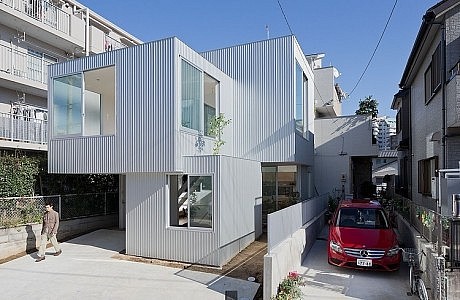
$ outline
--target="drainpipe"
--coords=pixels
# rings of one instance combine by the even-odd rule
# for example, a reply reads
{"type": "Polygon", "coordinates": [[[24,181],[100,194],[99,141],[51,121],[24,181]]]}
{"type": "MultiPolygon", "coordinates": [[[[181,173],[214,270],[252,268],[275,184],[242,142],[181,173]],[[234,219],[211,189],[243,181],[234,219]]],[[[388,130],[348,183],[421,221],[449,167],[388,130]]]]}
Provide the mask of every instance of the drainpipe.
{"type": "Polygon", "coordinates": [[[446,126],[447,128],[446,119],[447,119],[446,114],[447,113],[446,106],[446,87],[445,89],[446,81],[446,32],[445,21],[441,25],[441,30],[442,34],[441,41],[441,58],[442,62],[441,67],[442,74],[441,78],[442,92],[442,135],[441,144],[443,156],[443,162],[442,169],[447,169],[447,159],[446,136],[446,126]]]}
{"type": "Polygon", "coordinates": [[[89,12],[88,8],[85,8],[85,12],[86,18],[85,23],[86,21],[85,30],[85,55],[88,56],[89,56],[90,39],[89,34],[90,34],[89,27],[89,12]]]}

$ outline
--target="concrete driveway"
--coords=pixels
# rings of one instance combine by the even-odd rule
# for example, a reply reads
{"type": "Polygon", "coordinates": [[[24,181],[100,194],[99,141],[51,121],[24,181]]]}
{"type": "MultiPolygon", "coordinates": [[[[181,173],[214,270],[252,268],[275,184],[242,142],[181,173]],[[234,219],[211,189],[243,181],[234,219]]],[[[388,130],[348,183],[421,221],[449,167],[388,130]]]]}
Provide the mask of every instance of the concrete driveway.
{"type": "Polygon", "coordinates": [[[327,242],[328,228],[327,225],[313,246],[298,272],[306,279],[307,285],[301,288],[304,295],[304,299],[354,299],[377,300],[402,299],[413,299],[417,296],[408,296],[406,291],[409,291],[409,281],[408,268],[406,263],[402,263],[400,271],[392,272],[382,272],[364,271],[341,268],[329,265],[327,261],[327,242]]]}
{"type": "Polygon", "coordinates": [[[64,253],[57,257],[52,256],[54,248],[48,248],[46,252],[46,260],[36,263],[36,252],[0,265],[1,288],[0,293],[0,299],[175,299],[225,299],[225,291],[238,290],[238,299],[253,299],[259,286],[257,283],[211,274],[111,258],[125,247],[125,232],[114,230],[99,230],[60,244],[64,253]]]}

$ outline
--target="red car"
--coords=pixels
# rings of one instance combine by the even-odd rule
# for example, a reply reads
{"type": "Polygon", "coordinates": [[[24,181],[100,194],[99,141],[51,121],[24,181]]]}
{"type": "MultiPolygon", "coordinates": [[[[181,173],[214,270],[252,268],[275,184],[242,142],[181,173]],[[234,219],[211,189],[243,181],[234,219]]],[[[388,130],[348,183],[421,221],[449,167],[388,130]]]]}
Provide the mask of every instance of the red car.
{"type": "Polygon", "coordinates": [[[329,223],[328,252],[328,262],[333,265],[350,268],[361,269],[367,269],[387,271],[393,271],[398,270],[400,266],[401,256],[396,234],[392,228],[386,213],[378,201],[370,200],[344,200],[339,203],[338,207],[329,223]]]}

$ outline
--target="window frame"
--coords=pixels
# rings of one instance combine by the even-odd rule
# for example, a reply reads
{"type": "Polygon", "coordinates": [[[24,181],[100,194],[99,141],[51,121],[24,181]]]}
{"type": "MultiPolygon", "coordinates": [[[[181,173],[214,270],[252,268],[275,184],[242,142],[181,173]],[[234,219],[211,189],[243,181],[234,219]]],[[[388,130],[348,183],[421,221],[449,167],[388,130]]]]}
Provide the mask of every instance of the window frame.
{"type": "Polygon", "coordinates": [[[215,112],[214,116],[218,116],[220,113],[221,85],[221,82],[217,78],[206,72],[201,68],[191,62],[184,57],[180,57],[181,61],[180,66],[180,106],[180,128],[185,131],[202,134],[206,137],[215,139],[216,137],[208,133],[206,129],[210,127],[205,124],[206,117],[205,112],[206,114],[205,90],[206,92],[205,86],[206,82],[205,81],[206,76],[212,79],[217,83],[215,87],[216,88],[215,97],[215,106],[214,108],[215,112]],[[199,128],[197,129],[185,126],[184,127],[183,120],[183,90],[182,86],[183,82],[183,63],[185,63],[199,71],[201,80],[199,106],[199,128]]]}
{"type": "Polygon", "coordinates": [[[436,176],[438,168],[439,161],[438,156],[434,156],[429,158],[423,159],[418,161],[418,193],[428,196],[433,196],[431,188],[431,178],[436,176]]]}
{"type": "MultiPolygon", "coordinates": [[[[165,190],[166,195],[165,199],[167,199],[166,212],[167,220],[166,225],[166,229],[177,230],[196,231],[211,232],[215,231],[216,219],[216,199],[215,192],[216,186],[214,173],[171,173],[166,175],[166,182],[167,186],[165,190]],[[211,220],[211,227],[206,227],[190,226],[190,204],[187,200],[187,226],[171,225],[171,180],[172,176],[182,176],[186,174],[188,178],[193,177],[210,177],[211,179],[212,190],[211,193],[211,213],[212,211],[211,220]]],[[[190,182],[191,181],[187,180],[187,193],[189,193],[190,186],[190,182]]]]}

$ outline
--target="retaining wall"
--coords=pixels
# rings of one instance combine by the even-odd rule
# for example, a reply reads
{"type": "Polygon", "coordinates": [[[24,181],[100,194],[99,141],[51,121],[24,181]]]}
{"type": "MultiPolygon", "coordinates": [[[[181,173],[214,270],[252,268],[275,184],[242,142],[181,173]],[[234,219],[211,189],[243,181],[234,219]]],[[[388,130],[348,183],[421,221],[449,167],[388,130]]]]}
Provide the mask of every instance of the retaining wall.
{"type": "Polygon", "coordinates": [[[306,257],[321,231],[325,225],[325,221],[324,212],[316,218],[297,231],[289,238],[288,238],[274,248],[274,249],[264,256],[264,269],[263,292],[263,299],[268,300],[277,293],[277,289],[280,282],[286,277],[289,272],[295,271],[300,267],[302,262],[306,257]]]}
{"type": "MultiPolygon", "coordinates": [[[[43,225],[35,223],[19,226],[12,228],[0,228],[0,260],[34,250],[40,245],[40,233],[43,225]]],[[[117,213],[112,215],[90,217],[79,219],[61,221],[60,224],[57,236],[58,241],[64,240],[69,238],[75,236],[99,229],[118,226],[118,217],[117,213]]]]}

